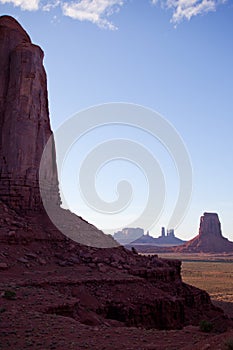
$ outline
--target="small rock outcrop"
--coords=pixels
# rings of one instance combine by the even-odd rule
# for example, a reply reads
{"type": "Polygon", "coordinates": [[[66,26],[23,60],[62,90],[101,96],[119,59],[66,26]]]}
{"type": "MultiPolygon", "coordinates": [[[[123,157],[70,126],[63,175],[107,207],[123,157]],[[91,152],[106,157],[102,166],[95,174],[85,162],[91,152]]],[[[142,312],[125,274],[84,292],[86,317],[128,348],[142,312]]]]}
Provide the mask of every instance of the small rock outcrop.
{"type": "Polygon", "coordinates": [[[223,237],[221,229],[221,224],[218,217],[218,214],[214,213],[204,213],[200,220],[199,234],[194,238],[183,245],[174,249],[178,252],[197,252],[212,253],[216,253],[233,252],[233,242],[230,242],[227,238],[223,237]]]}

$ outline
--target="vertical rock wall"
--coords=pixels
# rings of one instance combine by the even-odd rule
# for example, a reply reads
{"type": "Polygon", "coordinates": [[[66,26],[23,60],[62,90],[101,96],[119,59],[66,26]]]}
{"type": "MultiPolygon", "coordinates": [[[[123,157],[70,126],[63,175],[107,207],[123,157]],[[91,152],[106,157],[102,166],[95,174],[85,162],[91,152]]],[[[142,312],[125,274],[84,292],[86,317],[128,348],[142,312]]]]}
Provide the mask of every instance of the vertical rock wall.
{"type": "Polygon", "coordinates": [[[222,238],[221,225],[218,216],[216,213],[205,213],[203,214],[205,215],[201,216],[200,223],[199,232],[199,236],[210,236],[211,238],[216,237],[222,238]]]}
{"type": "MultiPolygon", "coordinates": [[[[1,200],[14,209],[21,211],[36,211],[42,208],[39,186],[39,166],[44,147],[47,141],[52,134],[49,119],[46,74],[43,65],[43,51],[37,46],[32,44],[30,38],[17,21],[10,17],[3,15],[0,19],[0,196],[1,200]]],[[[44,183],[48,185],[47,191],[49,199],[60,204],[57,175],[56,160],[54,142],[51,142],[51,156],[48,160],[48,167],[44,179],[44,183]]]]}

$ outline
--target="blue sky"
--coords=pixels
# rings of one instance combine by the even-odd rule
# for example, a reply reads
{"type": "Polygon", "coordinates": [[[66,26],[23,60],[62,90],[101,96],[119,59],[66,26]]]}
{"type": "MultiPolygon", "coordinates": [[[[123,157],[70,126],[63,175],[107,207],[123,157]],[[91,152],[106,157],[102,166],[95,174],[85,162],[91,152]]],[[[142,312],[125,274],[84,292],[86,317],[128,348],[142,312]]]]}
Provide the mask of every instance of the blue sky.
{"type": "MultiPolygon", "coordinates": [[[[233,241],[233,164],[232,160],[233,146],[233,67],[233,1],[209,0],[166,0],[162,1],[116,0],[47,1],[31,0],[0,0],[0,12],[17,18],[30,35],[33,42],[41,46],[45,53],[44,61],[48,77],[48,85],[51,123],[54,130],[68,118],[81,110],[91,106],[109,102],[129,102],[145,106],[158,112],[171,123],[181,136],[189,153],[193,170],[193,193],[189,208],[183,221],[176,229],[176,234],[181,238],[190,239],[197,233],[200,215],[205,211],[217,212],[221,220],[224,235],[233,241]]],[[[114,198],[114,187],[121,178],[127,178],[132,184],[136,192],[128,211],[110,217],[106,227],[102,225],[104,219],[92,212],[85,205],[80,194],[76,193],[78,164],[85,156],[87,148],[91,149],[98,143],[115,136],[138,140],[154,152],[163,170],[167,186],[167,194],[163,212],[157,223],[151,228],[151,234],[158,237],[161,225],[167,226],[177,197],[178,180],[175,166],[160,143],[152,141],[149,136],[125,128],[117,127],[98,131],[77,143],[67,158],[67,167],[64,173],[64,187],[72,208],[98,226],[107,230],[111,222],[114,227],[127,225],[129,217],[137,215],[145,204],[148,191],[140,169],[134,169],[131,164],[113,162],[111,166],[103,168],[96,179],[96,185],[99,195],[108,202],[114,198]]]]}

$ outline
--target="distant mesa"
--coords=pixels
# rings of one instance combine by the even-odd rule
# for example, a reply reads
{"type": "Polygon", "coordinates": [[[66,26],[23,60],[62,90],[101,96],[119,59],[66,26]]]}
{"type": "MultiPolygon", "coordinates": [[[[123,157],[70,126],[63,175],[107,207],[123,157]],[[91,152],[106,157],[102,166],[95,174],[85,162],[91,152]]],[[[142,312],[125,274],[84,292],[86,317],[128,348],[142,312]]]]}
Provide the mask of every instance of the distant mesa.
{"type": "Polygon", "coordinates": [[[223,237],[221,229],[221,224],[217,213],[204,213],[200,220],[199,234],[194,238],[183,245],[175,248],[175,252],[184,252],[197,253],[201,252],[206,253],[224,253],[233,252],[233,242],[229,241],[227,238],[223,237]]]}
{"type": "Polygon", "coordinates": [[[144,236],[144,230],[141,228],[125,228],[120,231],[115,232],[113,236],[116,241],[122,245],[126,245],[144,236]]]}
{"type": "Polygon", "coordinates": [[[168,246],[181,245],[186,241],[184,241],[180,239],[175,236],[174,229],[169,229],[166,234],[166,232],[164,227],[163,226],[161,230],[161,234],[162,235],[157,238],[155,238],[149,234],[148,230],[146,234],[144,234],[144,230],[141,228],[125,228],[121,231],[114,233],[114,239],[116,239],[120,244],[128,246],[133,246],[136,248],[138,248],[142,246],[168,246]]]}

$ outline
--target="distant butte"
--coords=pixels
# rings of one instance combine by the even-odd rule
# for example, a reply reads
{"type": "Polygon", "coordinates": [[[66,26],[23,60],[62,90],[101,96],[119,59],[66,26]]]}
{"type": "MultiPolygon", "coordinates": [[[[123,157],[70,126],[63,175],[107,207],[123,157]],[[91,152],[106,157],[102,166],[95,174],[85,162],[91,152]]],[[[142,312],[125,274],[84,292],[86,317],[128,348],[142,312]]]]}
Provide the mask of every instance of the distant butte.
{"type": "Polygon", "coordinates": [[[233,253],[233,242],[229,241],[227,238],[223,237],[221,229],[221,224],[218,217],[218,214],[214,213],[204,213],[200,220],[199,234],[197,236],[181,245],[177,246],[164,247],[152,245],[137,245],[132,243],[131,246],[134,246],[139,252],[146,253],[233,253]]]}
{"type": "Polygon", "coordinates": [[[233,252],[233,242],[229,241],[227,238],[223,237],[221,229],[221,224],[218,217],[218,214],[214,213],[204,213],[200,220],[199,234],[194,238],[183,245],[173,249],[177,252],[185,252],[196,253],[200,252],[207,253],[226,253],[233,252]]]}
{"type": "Polygon", "coordinates": [[[128,247],[132,246],[137,249],[141,250],[146,249],[153,249],[153,246],[157,247],[168,246],[177,246],[182,244],[186,241],[184,241],[176,237],[173,229],[167,231],[167,235],[165,234],[165,230],[163,226],[162,228],[162,232],[160,237],[156,238],[153,237],[149,235],[149,232],[141,237],[135,240],[128,245],[128,247]]]}

